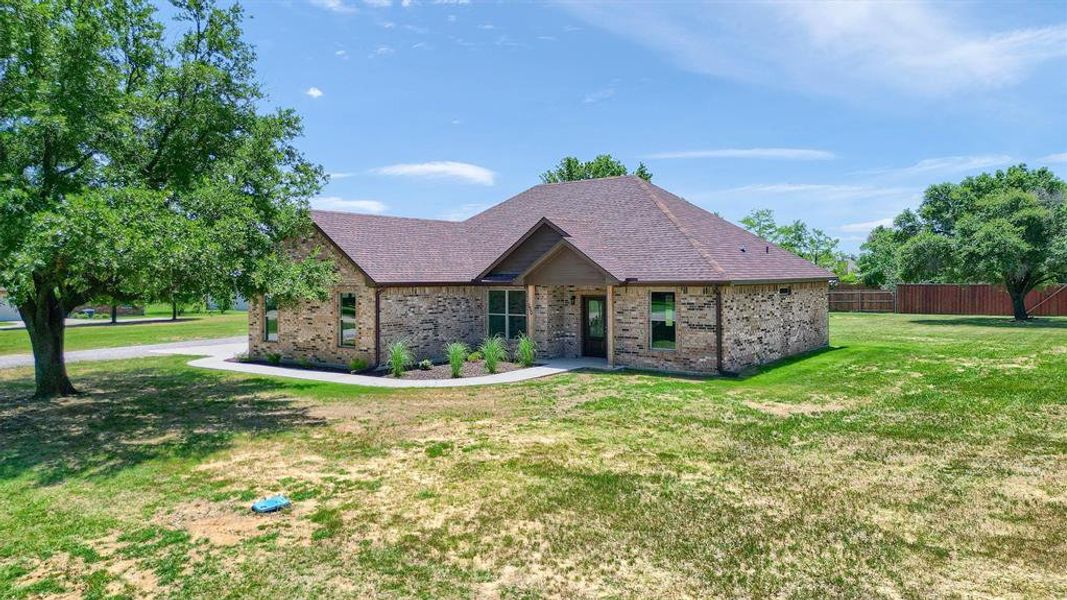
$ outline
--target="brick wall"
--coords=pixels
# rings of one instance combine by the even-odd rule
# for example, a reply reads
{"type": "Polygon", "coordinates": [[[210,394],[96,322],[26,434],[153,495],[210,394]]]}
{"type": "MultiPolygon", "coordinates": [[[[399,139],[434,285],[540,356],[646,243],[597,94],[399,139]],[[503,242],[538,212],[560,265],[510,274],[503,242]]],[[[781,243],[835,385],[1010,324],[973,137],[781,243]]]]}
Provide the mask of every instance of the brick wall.
{"type": "Polygon", "coordinates": [[[306,256],[317,247],[320,251],[319,257],[333,259],[340,279],[330,292],[330,298],[324,302],[302,301],[292,305],[280,306],[278,310],[278,341],[271,342],[264,340],[264,303],[262,297],[249,301],[249,355],[261,359],[270,353],[279,353],[286,362],[309,361],[316,364],[346,367],[352,359],[361,359],[373,365],[375,346],[375,293],[366,276],[317,232],[307,239],[294,243],[292,250],[296,256],[306,256]],[[355,347],[340,347],[339,293],[353,293],[357,295],[356,306],[357,334],[355,347]]]}
{"type": "Polygon", "coordinates": [[[747,368],[781,359],[788,356],[826,346],[829,340],[828,284],[824,282],[764,285],[739,285],[723,287],[724,371],[737,372],[747,368]],[[781,288],[789,288],[790,294],[780,294],[781,288]]]}
{"type": "Polygon", "coordinates": [[[616,365],[634,368],[705,374],[716,374],[716,302],[713,287],[695,286],[676,287],[620,286],[614,289],[614,348],[616,365]],[[676,344],[674,349],[652,349],[650,330],[650,294],[654,292],[675,292],[676,312],[676,344]]]}
{"type": "Polygon", "coordinates": [[[581,356],[581,296],[586,295],[607,296],[606,287],[554,286],[536,286],[532,301],[528,298],[528,311],[533,319],[531,337],[538,346],[540,356],[546,358],[572,358],[581,356]],[[571,304],[572,296],[576,300],[571,304]]]}
{"type": "Polygon", "coordinates": [[[444,357],[444,347],[449,343],[457,341],[464,342],[473,349],[479,345],[486,335],[487,288],[476,286],[439,286],[424,287],[384,288],[380,296],[381,308],[380,323],[381,329],[382,361],[387,361],[387,349],[390,344],[401,339],[407,342],[417,360],[428,358],[438,361],[444,357]]]}

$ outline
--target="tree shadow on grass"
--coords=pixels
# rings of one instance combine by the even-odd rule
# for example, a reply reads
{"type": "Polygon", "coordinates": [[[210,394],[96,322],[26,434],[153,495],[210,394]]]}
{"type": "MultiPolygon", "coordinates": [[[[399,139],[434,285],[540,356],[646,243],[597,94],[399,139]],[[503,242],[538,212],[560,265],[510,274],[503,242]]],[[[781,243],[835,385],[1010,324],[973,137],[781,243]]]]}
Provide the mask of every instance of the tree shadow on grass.
{"type": "MultiPolygon", "coordinates": [[[[787,367],[814,357],[847,348],[847,346],[826,346],[787,357],[755,367],[751,367],[740,372],[720,375],[704,375],[632,368],[625,368],[617,373],[626,376],[644,376],[688,380],[696,382],[705,381],[739,381],[766,374],[781,368],[787,367]]],[[[583,369],[579,372],[600,373],[604,372],[594,369],[583,369]]]]}
{"type": "Polygon", "coordinates": [[[39,485],[57,485],[72,477],[106,477],[155,458],[201,458],[230,446],[235,436],[243,434],[262,434],[325,424],[289,399],[276,397],[278,384],[268,380],[225,377],[214,374],[146,366],[94,368],[77,378],[85,394],[51,400],[38,400],[27,397],[33,386],[20,382],[0,389],[0,480],[13,479],[33,470],[39,485]]]}
{"type": "Polygon", "coordinates": [[[990,316],[986,317],[959,317],[931,318],[927,317],[913,319],[909,322],[920,325],[975,326],[1020,329],[1040,329],[1044,328],[1067,329],[1067,319],[1062,318],[1056,319],[1051,318],[1035,317],[1025,321],[1016,321],[1006,316],[990,316]]]}

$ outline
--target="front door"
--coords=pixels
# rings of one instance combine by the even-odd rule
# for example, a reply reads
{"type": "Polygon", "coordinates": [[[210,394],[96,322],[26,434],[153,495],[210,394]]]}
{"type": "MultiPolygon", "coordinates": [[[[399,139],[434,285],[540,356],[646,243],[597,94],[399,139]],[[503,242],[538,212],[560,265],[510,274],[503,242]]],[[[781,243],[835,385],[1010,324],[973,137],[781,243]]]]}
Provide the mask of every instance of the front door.
{"type": "Polygon", "coordinates": [[[606,357],[606,298],[602,296],[582,296],[582,356],[599,357],[606,357]]]}

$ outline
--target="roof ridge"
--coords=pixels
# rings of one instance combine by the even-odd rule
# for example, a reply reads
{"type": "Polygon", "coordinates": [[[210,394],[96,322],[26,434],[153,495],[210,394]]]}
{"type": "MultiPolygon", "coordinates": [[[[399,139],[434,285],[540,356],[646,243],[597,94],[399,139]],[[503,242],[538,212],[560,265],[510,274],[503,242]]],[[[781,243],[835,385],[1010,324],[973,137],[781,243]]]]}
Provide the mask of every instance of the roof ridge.
{"type": "Polygon", "coordinates": [[[436,219],[421,217],[417,217],[394,215],[388,215],[369,213],[323,209],[312,208],[308,210],[313,213],[327,213],[351,216],[390,219],[397,219],[429,222],[459,224],[464,222],[444,219],[436,219]]]}
{"type": "Polygon", "coordinates": [[[679,231],[700,255],[710,266],[724,275],[727,273],[702,244],[687,231],[686,227],[655,192],[652,188],[652,184],[640,178],[636,178],[639,184],[652,200],[657,207],[679,231]]]}
{"type": "Polygon", "coordinates": [[[573,184],[603,180],[607,179],[628,178],[637,178],[637,176],[632,174],[621,175],[600,177],[595,177],[582,179],[551,182],[543,182],[534,187],[558,185],[573,184]]]}

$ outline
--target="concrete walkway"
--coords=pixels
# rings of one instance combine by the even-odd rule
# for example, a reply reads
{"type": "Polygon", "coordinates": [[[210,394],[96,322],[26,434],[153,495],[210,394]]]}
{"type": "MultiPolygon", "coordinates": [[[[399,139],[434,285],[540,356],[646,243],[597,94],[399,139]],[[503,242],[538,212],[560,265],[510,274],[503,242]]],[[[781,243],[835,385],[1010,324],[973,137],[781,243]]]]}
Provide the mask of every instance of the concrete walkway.
{"type": "Polygon", "coordinates": [[[457,379],[421,380],[410,380],[283,367],[258,364],[233,362],[229,360],[239,353],[247,350],[247,345],[243,342],[227,345],[223,344],[198,347],[192,346],[155,350],[156,353],[208,355],[190,362],[189,366],[249,374],[275,376],[342,384],[392,388],[440,388],[512,383],[534,379],[580,369],[611,370],[606,360],[585,358],[575,359],[552,359],[539,366],[502,373],[457,379]]]}
{"type": "MultiPolygon", "coordinates": [[[[100,326],[118,326],[134,324],[177,322],[193,320],[188,317],[179,317],[176,321],[170,317],[129,317],[131,318],[120,317],[117,323],[113,323],[108,319],[81,319],[69,318],[65,319],[65,328],[100,326]]],[[[11,330],[25,329],[25,324],[21,321],[5,321],[0,323],[0,331],[11,330]]]]}
{"type": "MultiPolygon", "coordinates": [[[[212,350],[205,352],[201,350],[224,346],[228,348],[240,347],[233,354],[244,351],[247,341],[245,336],[202,340],[192,340],[168,343],[96,349],[66,352],[66,363],[76,362],[110,360],[149,357],[157,353],[186,348],[196,348],[201,349],[191,354],[211,354],[212,350]]],[[[0,369],[31,366],[35,363],[31,354],[12,355],[0,356],[0,369]]],[[[175,352],[180,354],[190,352],[175,352]]]]}

